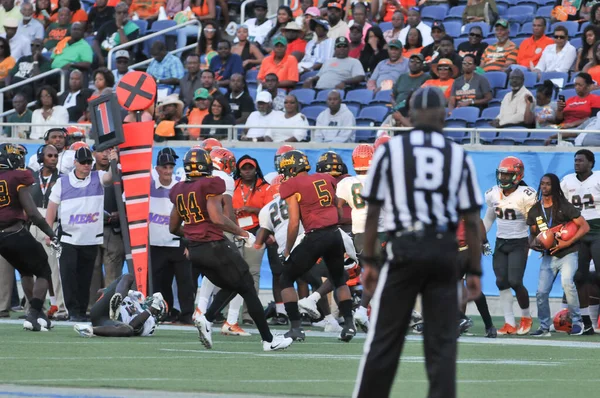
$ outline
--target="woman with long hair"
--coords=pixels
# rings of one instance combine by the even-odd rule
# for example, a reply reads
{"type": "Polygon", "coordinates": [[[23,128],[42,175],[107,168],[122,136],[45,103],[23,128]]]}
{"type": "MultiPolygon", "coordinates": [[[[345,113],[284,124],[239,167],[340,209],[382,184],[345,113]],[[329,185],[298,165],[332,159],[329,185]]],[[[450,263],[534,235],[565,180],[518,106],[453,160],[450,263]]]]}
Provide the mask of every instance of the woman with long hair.
{"type": "MultiPolygon", "coordinates": [[[[204,118],[201,125],[235,125],[235,119],[231,112],[231,110],[228,100],[223,96],[216,96],[209,107],[209,113],[204,118]]],[[[226,128],[219,128],[203,127],[200,136],[201,139],[214,138],[221,140],[227,139],[228,129],[226,128]]]]}
{"type": "MultiPolygon", "coordinates": [[[[213,21],[216,17],[216,5],[215,0],[189,0],[189,6],[193,14],[191,19],[196,19],[203,22],[206,21],[213,21]]],[[[177,48],[182,48],[186,46],[189,37],[197,38],[198,32],[198,26],[194,25],[181,28],[177,32],[177,48]]]]}
{"type": "Polygon", "coordinates": [[[385,49],[386,43],[385,39],[384,39],[382,30],[377,26],[373,26],[368,29],[365,38],[365,45],[360,55],[359,60],[364,68],[365,72],[373,72],[378,63],[389,58],[387,50],[385,49]]]}
{"type": "Polygon", "coordinates": [[[42,139],[46,131],[50,127],[55,127],[66,126],[69,122],[69,115],[67,110],[63,106],[59,105],[57,91],[51,86],[46,85],[41,87],[39,93],[38,91],[36,109],[32,115],[32,127],[30,137],[32,139],[42,139]]]}
{"type": "Polygon", "coordinates": [[[592,48],[597,41],[600,40],[600,27],[595,25],[589,25],[584,29],[583,36],[583,40],[582,47],[583,48],[579,49],[576,63],[576,71],[582,71],[585,66],[592,60],[593,56],[592,48]]]}
{"type": "Polygon", "coordinates": [[[236,36],[239,41],[231,47],[231,52],[240,56],[243,62],[242,65],[246,71],[251,69],[256,66],[261,64],[264,58],[263,54],[258,47],[252,42],[248,40],[249,32],[247,25],[241,25],[237,30],[236,36]]]}
{"type": "Polygon", "coordinates": [[[420,53],[423,47],[423,38],[421,32],[415,28],[411,28],[408,32],[406,42],[404,46],[403,53],[403,57],[410,58],[411,55],[420,53]]]}
{"type": "Polygon", "coordinates": [[[37,0],[35,6],[35,10],[33,14],[33,18],[38,20],[46,29],[51,22],[50,20],[52,12],[52,9],[50,0],[37,0]]]}
{"type": "MultiPolygon", "coordinates": [[[[218,43],[221,39],[221,34],[219,26],[216,22],[212,21],[206,21],[203,25],[203,31],[198,42],[196,53],[201,56],[205,56],[208,58],[209,53],[214,53],[216,56],[217,47],[218,43]]],[[[206,67],[207,69],[210,61],[206,60],[206,67]]]]}
{"type": "Polygon", "coordinates": [[[282,35],[281,29],[283,29],[286,24],[294,20],[292,11],[289,6],[282,5],[278,8],[276,22],[275,26],[271,30],[267,35],[263,44],[263,49],[267,52],[272,52],[272,41],[274,37],[282,35]]]}
{"type": "Polygon", "coordinates": [[[8,76],[10,71],[15,65],[16,61],[11,55],[10,45],[7,39],[3,37],[0,37],[0,86],[4,86],[6,77],[8,76]]]}

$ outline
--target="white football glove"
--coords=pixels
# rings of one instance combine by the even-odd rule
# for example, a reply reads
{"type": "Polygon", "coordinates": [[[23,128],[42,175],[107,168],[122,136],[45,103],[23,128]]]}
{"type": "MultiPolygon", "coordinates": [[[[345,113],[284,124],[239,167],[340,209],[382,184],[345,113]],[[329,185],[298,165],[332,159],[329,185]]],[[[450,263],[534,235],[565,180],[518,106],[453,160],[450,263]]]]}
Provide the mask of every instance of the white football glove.
{"type": "Polygon", "coordinates": [[[158,293],[154,293],[152,297],[153,297],[151,307],[157,310],[157,311],[161,311],[161,307],[163,302],[164,302],[164,299],[161,293],[159,291],[158,293]]]}
{"type": "Polygon", "coordinates": [[[247,237],[240,237],[245,241],[245,245],[244,246],[248,248],[253,248],[256,241],[256,236],[249,232],[247,232],[249,236],[247,237]]]}
{"type": "Polygon", "coordinates": [[[58,237],[56,237],[52,239],[50,243],[50,246],[52,250],[55,254],[57,259],[60,258],[62,251],[62,247],[61,245],[58,237]]]}
{"type": "Polygon", "coordinates": [[[482,251],[484,256],[489,256],[493,254],[490,243],[487,243],[487,242],[482,245],[482,251]]]}

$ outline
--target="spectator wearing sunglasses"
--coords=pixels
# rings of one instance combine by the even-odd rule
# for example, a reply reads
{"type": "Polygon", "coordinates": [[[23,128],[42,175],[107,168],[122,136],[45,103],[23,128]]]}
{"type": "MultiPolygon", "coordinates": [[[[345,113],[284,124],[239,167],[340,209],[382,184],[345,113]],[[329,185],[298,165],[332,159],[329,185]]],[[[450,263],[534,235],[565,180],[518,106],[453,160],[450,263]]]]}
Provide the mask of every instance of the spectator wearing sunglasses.
{"type": "Polygon", "coordinates": [[[489,102],[493,97],[489,82],[485,76],[474,73],[476,67],[475,56],[471,54],[467,54],[463,59],[462,64],[463,75],[456,78],[453,84],[449,101],[449,113],[455,108],[469,106],[473,106],[485,108],[489,102]]]}
{"type": "Polygon", "coordinates": [[[482,29],[478,26],[473,26],[470,30],[468,38],[468,41],[461,43],[457,48],[459,56],[463,57],[468,54],[474,55],[475,59],[476,65],[480,65],[482,56],[487,47],[488,47],[488,43],[482,41],[483,37],[482,29]]]}
{"type": "MultiPolygon", "coordinates": [[[[31,55],[24,56],[18,59],[16,65],[10,70],[9,77],[7,81],[8,84],[16,83],[30,78],[39,74],[51,70],[50,61],[46,58],[42,56],[43,41],[40,39],[34,39],[30,45],[31,51],[31,55]]],[[[29,98],[33,98],[33,84],[32,84],[19,88],[20,92],[25,94],[29,98]]]]}
{"type": "Polygon", "coordinates": [[[545,18],[539,17],[534,18],[532,27],[533,35],[522,42],[519,48],[517,59],[517,64],[528,69],[534,69],[541,57],[544,49],[555,42],[553,40],[544,34],[547,25],[545,18]]]}
{"type": "Polygon", "coordinates": [[[573,45],[569,42],[568,31],[564,26],[557,26],[554,31],[554,43],[545,48],[539,61],[533,70],[538,73],[538,78],[541,77],[541,72],[563,72],[567,73],[573,65],[577,56],[577,51],[573,45]]]}

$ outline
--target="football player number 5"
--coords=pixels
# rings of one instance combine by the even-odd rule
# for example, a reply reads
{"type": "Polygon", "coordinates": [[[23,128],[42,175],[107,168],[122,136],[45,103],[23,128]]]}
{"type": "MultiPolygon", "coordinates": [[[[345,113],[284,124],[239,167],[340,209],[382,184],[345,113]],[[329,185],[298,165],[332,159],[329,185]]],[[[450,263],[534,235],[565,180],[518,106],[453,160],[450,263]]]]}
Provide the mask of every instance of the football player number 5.
{"type": "Polygon", "coordinates": [[[312,182],[315,188],[322,207],[326,207],[331,205],[333,197],[329,190],[325,188],[327,184],[325,180],[319,180],[312,182]]]}
{"type": "Polygon", "coordinates": [[[191,222],[198,223],[203,222],[205,218],[204,217],[197,203],[195,192],[191,192],[188,194],[187,207],[182,194],[177,195],[176,200],[178,213],[184,221],[187,224],[191,222]]]}
{"type": "Polygon", "coordinates": [[[1,180],[0,183],[0,207],[8,206],[6,205],[10,204],[10,197],[8,191],[8,186],[5,180],[1,180]]]}

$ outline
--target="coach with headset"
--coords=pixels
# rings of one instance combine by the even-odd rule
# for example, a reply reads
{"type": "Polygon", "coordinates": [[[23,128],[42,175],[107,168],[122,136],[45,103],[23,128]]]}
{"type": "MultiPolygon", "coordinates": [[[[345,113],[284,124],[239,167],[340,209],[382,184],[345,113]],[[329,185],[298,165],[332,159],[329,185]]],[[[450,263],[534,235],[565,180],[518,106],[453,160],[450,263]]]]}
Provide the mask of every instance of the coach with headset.
{"type": "MultiPolygon", "coordinates": [[[[50,144],[54,146],[58,152],[58,159],[57,168],[60,173],[67,174],[74,169],[74,151],[66,149],[67,129],[60,127],[58,128],[49,128],[44,135],[44,140],[46,145],[50,144]]],[[[27,166],[27,168],[35,172],[41,168],[41,164],[36,156],[31,156],[27,166]]]]}
{"type": "Polygon", "coordinates": [[[479,227],[482,198],[472,161],[463,148],[443,136],[446,99],[437,87],[427,87],[416,90],[411,99],[410,114],[413,130],[399,135],[379,147],[375,154],[361,195],[369,202],[364,236],[363,263],[363,288],[367,293],[374,293],[371,305],[371,322],[355,386],[354,397],[389,397],[417,294],[421,294],[424,320],[424,344],[427,374],[430,381],[428,398],[456,398],[456,350],[458,334],[456,325],[459,314],[457,281],[459,272],[455,260],[458,251],[456,232],[459,216],[464,218],[470,261],[467,282],[470,297],[475,298],[481,294],[481,242],[479,227]],[[377,247],[378,221],[383,208],[384,229],[388,232],[387,259],[380,270],[377,247]]]}

